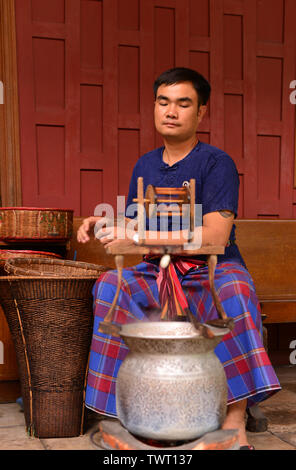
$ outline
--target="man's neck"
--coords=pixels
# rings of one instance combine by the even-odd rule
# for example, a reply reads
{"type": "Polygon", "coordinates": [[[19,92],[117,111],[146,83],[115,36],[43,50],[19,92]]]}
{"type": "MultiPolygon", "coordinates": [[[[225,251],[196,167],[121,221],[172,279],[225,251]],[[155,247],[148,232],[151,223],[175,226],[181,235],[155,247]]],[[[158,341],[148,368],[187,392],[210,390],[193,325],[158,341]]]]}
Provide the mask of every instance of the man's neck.
{"type": "Polygon", "coordinates": [[[164,139],[164,144],[165,148],[163,154],[163,161],[171,166],[186,157],[197,144],[199,139],[195,136],[193,138],[184,142],[178,142],[174,141],[174,142],[164,139]]]}

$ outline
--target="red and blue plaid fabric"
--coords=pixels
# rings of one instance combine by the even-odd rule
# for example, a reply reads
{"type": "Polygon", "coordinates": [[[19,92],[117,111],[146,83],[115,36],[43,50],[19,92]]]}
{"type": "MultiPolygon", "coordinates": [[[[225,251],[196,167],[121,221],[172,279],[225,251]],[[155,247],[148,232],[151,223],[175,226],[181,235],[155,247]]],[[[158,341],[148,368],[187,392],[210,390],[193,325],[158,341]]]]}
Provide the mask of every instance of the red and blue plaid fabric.
{"type": "MultiPolygon", "coordinates": [[[[181,317],[186,317],[186,309],[188,309],[188,302],[185,294],[182,288],[177,272],[177,270],[183,275],[193,268],[196,269],[206,263],[199,261],[196,259],[191,259],[178,257],[174,257],[166,269],[159,267],[159,272],[157,278],[157,284],[159,295],[159,301],[161,309],[161,320],[165,319],[168,320],[174,320],[174,316],[181,317]]],[[[148,261],[149,257],[147,257],[148,261]]]]}
{"type": "MultiPolygon", "coordinates": [[[[224,336],[222,342],[216,347],[215,352],[224,367],[228,385],[228,404],[247,398],[249,407],[267,398],[280,389],[280,385],[262,343],[262,326],[260,309],[252,280],[248,272],[242,265],[232,262],[225,262],[217,265],[215,272],[215,286],[221,302],[227,315],[235,319],[235,326],[232,332],[224,336]]],[[[88,408],[110,416],[116,416],[116,379],[119,368],[129,350],[120,337],[112,337],[99,332],[99,325],[106,315],[114,299],[117,283],[117,271],[110,271],[101,275],[93,288],[94,302],[94,323],[89,365],[89,369],[85,403],[88,408]]],[[[123,270],[122,285],[113,318],[114,323],[123,324],[141,320],[159,320],[161,312],[159,296],[160,270],[156,263],[146,261],[138,265],[123,270]]],[[[192,313],[203,323],[218,317],[210,291],[207,266],[195,267],[189,266],[187,270],[176,266],[175,270],[192,313]]]]}

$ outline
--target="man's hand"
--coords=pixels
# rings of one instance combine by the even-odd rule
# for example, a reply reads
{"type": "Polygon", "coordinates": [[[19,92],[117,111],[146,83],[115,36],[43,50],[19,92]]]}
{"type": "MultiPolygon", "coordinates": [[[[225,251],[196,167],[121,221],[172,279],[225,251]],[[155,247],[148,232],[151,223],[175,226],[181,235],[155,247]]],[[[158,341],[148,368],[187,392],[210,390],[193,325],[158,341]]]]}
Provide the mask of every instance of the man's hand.
{"type": "Polygon", "coordinates": [[[128,228],[128,222],[130,222],[130,219],[125,219],[121,221],[121,223],[114,227],[114,221],[111,220],[104,217],[97,221],[95,225],[95,237],[103,244],[105,249],[116,246],[126,247],[134,245],[133,236],[135,233],[134,227],[133,229],[128,228]]]}
{"type": "Polygon", "coordinates": [[[104,218],[102,217],[91,216],[85,219],[84,219],[82,224],[79,228],[77,232],[77,241],[81,243],[85,243],[89,241],[90,239],[89,233],[90,231],[100,219],[104,218]]]}

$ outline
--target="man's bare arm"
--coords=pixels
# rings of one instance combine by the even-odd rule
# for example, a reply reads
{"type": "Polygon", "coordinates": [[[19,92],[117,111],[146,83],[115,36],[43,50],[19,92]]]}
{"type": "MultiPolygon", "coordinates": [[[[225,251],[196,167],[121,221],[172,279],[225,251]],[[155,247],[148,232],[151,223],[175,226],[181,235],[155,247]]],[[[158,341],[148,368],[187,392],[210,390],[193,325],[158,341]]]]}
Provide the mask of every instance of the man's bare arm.
{"type": "Polygon", "coordinates": [[[226,246],[229,239],[230,233],[233,225],[234,215],[231,211],[223,210],[209,213],[203,216],[203,226],[196,229],[196,236],[200,236],[200,231],[202,234],[202,246],[211,245],[226,246]]]}

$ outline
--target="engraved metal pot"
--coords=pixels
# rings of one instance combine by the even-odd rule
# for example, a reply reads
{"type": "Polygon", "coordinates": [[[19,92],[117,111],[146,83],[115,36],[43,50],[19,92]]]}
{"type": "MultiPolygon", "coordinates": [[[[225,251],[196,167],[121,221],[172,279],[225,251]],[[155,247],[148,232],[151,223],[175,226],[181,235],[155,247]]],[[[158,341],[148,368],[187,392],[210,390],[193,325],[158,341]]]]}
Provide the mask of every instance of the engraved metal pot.
{"type": "Polygon", "coordinates": [[[227,384],[223,366],[215,354],[214,349],[229,330],[225,329],[211,328],[215,333],[214,339],[207,339],[196,330],[191,323],[183,322],[149,322],[124,325],[120,333],[129,350],[118,372],[116,395],[116,402],[118,418],[124,427],[131,433],[139,437],[161,440],[191,440],[220,428],[226,416],[227,392],[227,384]]]}

